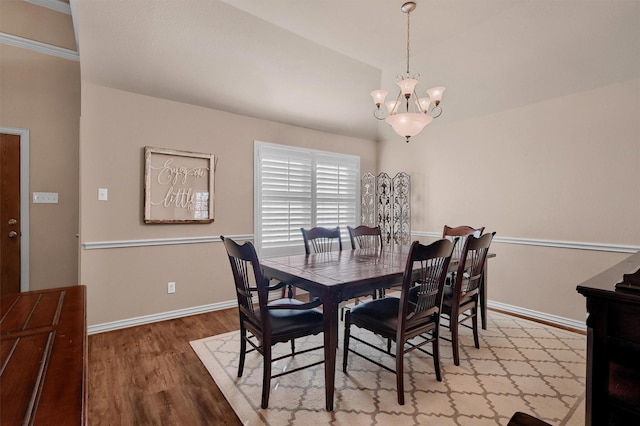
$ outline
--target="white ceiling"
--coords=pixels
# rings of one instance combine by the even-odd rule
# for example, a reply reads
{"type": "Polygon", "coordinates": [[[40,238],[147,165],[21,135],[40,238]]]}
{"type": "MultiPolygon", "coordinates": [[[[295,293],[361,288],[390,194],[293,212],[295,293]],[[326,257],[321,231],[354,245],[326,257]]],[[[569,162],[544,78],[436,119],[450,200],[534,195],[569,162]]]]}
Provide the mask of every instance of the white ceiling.
{"type": "MultiPolygon", "coordinates": [[[[326,131],[374,139],[378,137],[378,123],[373,117],[369,92],[382,86],[395,95],[394,77],[406,70],[406,15],[399,10],[403,1],[371,0],[71,0],[78,36],[83,80],[138,93],[326,131]]],[[[411,15],[411,73],[421,73],[420,91],[439,85],[447,86],[441,120],[463,120],[640,77],[640,0],[417,0],[418,7],[411,15]]],[[[594,99],[594,112],[607,101],[594,99]]]]}

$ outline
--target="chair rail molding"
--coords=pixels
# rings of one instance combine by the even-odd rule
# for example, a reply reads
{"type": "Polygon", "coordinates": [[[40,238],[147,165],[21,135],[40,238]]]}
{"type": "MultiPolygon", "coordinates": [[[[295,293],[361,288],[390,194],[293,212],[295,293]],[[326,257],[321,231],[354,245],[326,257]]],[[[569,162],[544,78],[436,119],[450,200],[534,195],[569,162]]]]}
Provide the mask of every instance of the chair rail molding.
{"type": "Polygon", "coordinates": [[[74,61],[79,61],[79,55],[77,51],[72,50],[48,44],[25,38],[2,32],[0,32],[0,43],[20,48],[29,50],[48,55],[74,61]]]}
{"type": "MultiPolygon", "coordinates": [[[[222,241],[219,236],[200,236],[196,237],[165,238],[153,239],[124,240],[116,241],[84,242],[81,246],[86,250],[139,247],[151,246],[170,245],[197,244],[202,243],[220,242],[222,241]]],[[[229,235],[229,237],[235,240],[253,240],[254,238],[253,234],[244,234],[242,235],[229,235]]]]}
{"type": "Polygon", "coordinates": [[[70,4],[59,0],[24,0],[27,2],[42,7],[62,13],[69,15],[71,15],[71,8],[70,4]]]}
{"type": "MultiPolygon", "coordinates": [[[[617,245],[613,244],[582,242],[534,239],[511,237],[503,237],[495,236],[493,242],[505,244],[525,245],[546,247],[609,252],[630,253],[635,253],[640,251],[640,246],[617,245]]],[[[166,245],[173,245],[216,242],[221,242],[219,236],[199,236],[195,237],[167,238],[151,239],[87,242],[82,243],[82,247],[86,250],[151,246],[166,245]]],[[[411,231],[412,237],[419,237],[442,238],[442,232],[411,231]]],[[[242,234],[238,235],[229,235],[229,237],[235,240],[254,240],[254,234],[242,234]]]]}
{"type": "MultiPolygon", "coordinates": [[[[523,245],[537,246],[555,248],[561,248],[609,252],[632,253],[640,252],[640,246],[617,245],[612,244],[585,242],[580,242],[553,240],[533,239],[513,237],[500,237],[496,235],[492,241],[496,243],[523,245]]],[[[416,236],[436,238],[441,238],[441,232],[435,232],[413,231],[412,235],[416,236]]]]}

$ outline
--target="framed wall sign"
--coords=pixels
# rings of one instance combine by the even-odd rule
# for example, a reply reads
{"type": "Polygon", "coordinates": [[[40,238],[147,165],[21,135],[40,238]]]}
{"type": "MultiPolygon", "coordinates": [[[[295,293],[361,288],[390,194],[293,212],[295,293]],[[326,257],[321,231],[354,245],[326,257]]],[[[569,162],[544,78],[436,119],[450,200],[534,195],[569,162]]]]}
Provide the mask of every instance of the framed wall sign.
{"type": "Polygon", "coordinates": [[[214,155],[210,154],[149,147],[144,148],[145,165],[144,190],[144,223],[210,223],[214,221],[214,155]]]}

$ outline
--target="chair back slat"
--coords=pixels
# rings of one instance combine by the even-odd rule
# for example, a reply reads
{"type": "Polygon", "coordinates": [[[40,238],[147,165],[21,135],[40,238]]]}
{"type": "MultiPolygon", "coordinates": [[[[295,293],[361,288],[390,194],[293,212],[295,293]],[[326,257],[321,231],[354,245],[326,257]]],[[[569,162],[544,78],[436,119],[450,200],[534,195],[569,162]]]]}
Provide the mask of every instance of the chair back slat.
{"type": "Polygon", "coordinates": [[[468,226],[464,226],[450,227],[445,224],[442,237],[452,240],[456,238],[459,238],[458,244],[456,244],[452,258],[457,259],[461,258],[462,251],[465,244],[466,240],[469,235],[474,235],[475,237],[479,237],[483,234],[485,227],[475,228],[468,226]]]}
{"type": "Polygon", "coordinates": [[[338,251],[342,251],[342,245],[340,231],[339,227],[333,228],[314,227],[308,230],[300,227],[303,237],[306,254],[311,254],[313,248],[313,253],[323,253],[335,251],[337,246],[338,251]]]}
{"type": "Polygon", "coordinates": [[[239,309],[242,314],[246,315],[249,320],[260,327],[269,326],[269,321],[266,320],[268,297],[268,292],[265,278],[264,278],[254,246],[251,242],[246,242],[241,245],[228,238],[221,237],[226,248],[232,271],[235,285],[238,304],[239,309]],[[256,307],[256,302],[254,292],[257,293],[257,310],[256,307]]]}
{"type": "Polygon", "coordinates": [[[249,316],[253,316],[255,315],[251,282],[248,272],[251,267],[250,262],[239,258],[233,257],[229,259],[232,263],[232,269],[235,271],[234,278],[236,285],[236,293],[239,305],[245,314],[249,316]],[[236,279],[236,273],[238,278],[240,279],[236,279]]]}
{"type": "Polygon", "coordinates": [[[485,263],[493,237],[495,232],[478,237],[472,235],[467,238],[462,251],[454,285],[454,292],[459,297],[477,292],[481,282],[485,263]]]}
{"type": "Polygon", "coordinates": [[[352,249],[360,248],[367,249],[375,249],[382,248],[382,236],[380,227],[370,227],[363,225],[354,228],[347,226],[349,233],[352,249]]]}
{"type": "Polygon", "coordinates": [[[399,321],[406,328],[414,327],[426,318],[438,316],[442,302],[445,279],[454,248],[457,242],[445,239],[441,239],[429,245],[423,245],[416,241],[412,244],[404,274],[402,287],[400,316],[399,321]]]}

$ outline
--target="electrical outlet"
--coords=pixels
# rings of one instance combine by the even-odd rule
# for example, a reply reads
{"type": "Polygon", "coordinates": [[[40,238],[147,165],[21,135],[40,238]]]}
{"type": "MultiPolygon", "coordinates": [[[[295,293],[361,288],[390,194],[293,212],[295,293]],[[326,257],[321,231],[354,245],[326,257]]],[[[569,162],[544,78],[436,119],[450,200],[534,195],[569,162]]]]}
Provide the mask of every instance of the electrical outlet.
{"type": "Polygon", "coordinates": [[[175,282],[168,282],[167,291],[170,295],[171,294],[175,293],[175,282]]]}

